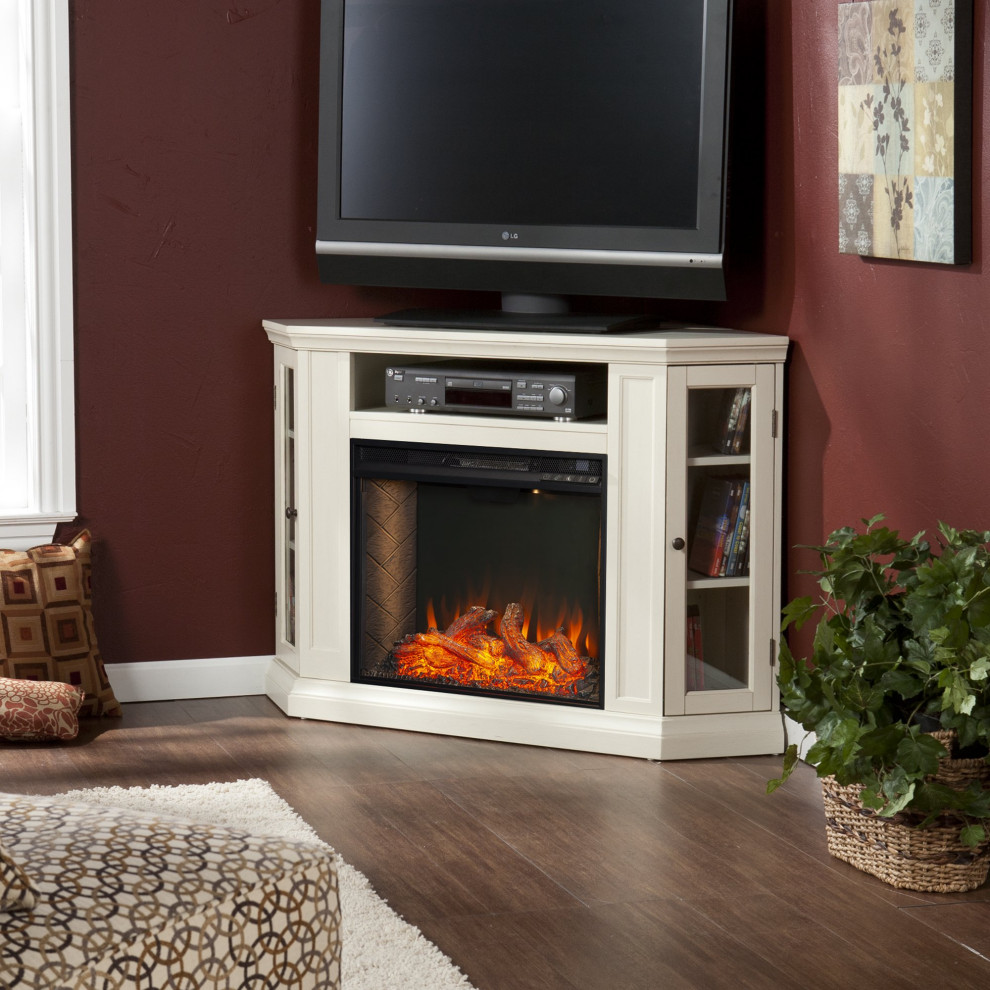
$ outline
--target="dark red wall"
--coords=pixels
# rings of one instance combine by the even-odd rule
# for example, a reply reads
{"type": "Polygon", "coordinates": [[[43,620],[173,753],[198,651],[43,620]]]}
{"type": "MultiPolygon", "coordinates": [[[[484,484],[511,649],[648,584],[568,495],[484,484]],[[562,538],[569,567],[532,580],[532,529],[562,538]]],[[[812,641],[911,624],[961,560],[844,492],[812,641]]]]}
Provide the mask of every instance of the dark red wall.
{"type": "MultiPolygon", "coordinates": [[[[864,259],[838,253],[836,99],[837,5],[817,2],[771,3],[768,156],[766,302],[759,319],[741,322],[750,328],[783,329],[795,341],[789,370],[785,546],[820,542],[831,530],[883,511],[890,525],[910,535],[922,529],[933,531],[939,519],[958,527],[990,528],[990,335],[990,280],[984,271],[988,208],[983,192],[988,178],[986,81],[988,24],[986,4],[974,4],[973,219],[974,262],[962,267],[864,259]]],[[[790,552],[788,562],[789,592],[808,593],[808,580],[792,574],[817,562],[811,554],[790,552]]]]}
{"type": "MultiPolygon", "coordinates": [[[[319,4],[314,0],[260,0],[256,3],[184,0],[149,5],[126,0],[72,0],[72,20],[79,521],[91,527],[98,545],[97,614],[103,655],[110,661],[261,655],[273,651],[273,581],[271,348],[260,326],[261,318],[366,315],[421,300],[412,294],[326,287],[316,280],[314,254],[316,102],[319,4]]],[[[985,12],[978,4],[975,51],[975,262],[964,269],[871,261],[837,254],[835,3],[766,0],[766,189],[756,275],[716,317],[722,324],[789,334],[795,341],[789,381],[786,545],[817,541],[831,529],[883,510],[905,532],[933,526],[939,517],[959,526],[990,526],[990,414],[989,281],[983,276],[985,12]]],[[[788,571],[809,561],[792,556],[788,571]]]]}
{"type": "Polygon", "coordinates": [[[273,651],[273,520],[271,348],[259,324],[263,316],[366,314],[380,307],[374,298],[317,284],[313,229],[319,4],[313,0],[263,0],[242,5],[214,0],[180,0],[151,4],[122,0],[74,0],[72,8],[75,283],[77,354],[78,503],[81,522],[91,527],[98,544],[97,612],[102,650],[109,661],[259,655],[273,651]]]}

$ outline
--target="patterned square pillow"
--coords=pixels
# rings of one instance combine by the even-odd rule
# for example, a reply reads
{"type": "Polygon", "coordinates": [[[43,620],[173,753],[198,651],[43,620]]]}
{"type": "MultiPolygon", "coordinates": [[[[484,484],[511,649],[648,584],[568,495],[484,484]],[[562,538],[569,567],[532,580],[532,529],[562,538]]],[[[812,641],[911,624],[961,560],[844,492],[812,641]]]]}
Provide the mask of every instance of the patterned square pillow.
{"type": "Polygon", "coordinates": [[[36,906],[37,889],[23,870],[11,857],[7,850],[0,843],[0,911],[7,911],[19,909],[30,910],[36,906]]]}
{"type": "Polygon", "coordinates": [[[78,688],[59,682],[20,680],[0,677],[0,738],[7,740],[67,740],[77,737],[79,726],[77,714],[84,699],[84,693],[78,688]]]}
{"type": "Polygon", "coordinates": [[[82,531],[70,545],[53,544],[38,546],[26,551],[0,550],[0,676],[40,681],[59,681],[79,688],[86,694],[79,715],[120,715],[121,711],[110,684],[99,652],[91,609],[91,539],[88,531],[82,531]]]}

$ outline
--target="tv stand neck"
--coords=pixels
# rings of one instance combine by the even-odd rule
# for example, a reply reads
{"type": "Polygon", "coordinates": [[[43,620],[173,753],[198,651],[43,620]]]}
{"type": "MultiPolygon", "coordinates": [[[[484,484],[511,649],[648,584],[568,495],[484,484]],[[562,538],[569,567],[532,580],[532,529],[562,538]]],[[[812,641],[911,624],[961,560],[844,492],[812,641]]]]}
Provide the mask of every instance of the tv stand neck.
{"type": "Polygon", "coordinates": [[[546,315],[552,315],[557,316],[569,314],[571,310],[569,303],[565,297],[557,295],[502,292],[501,297],[501,306],[502,312],[529,316],[546,315]]]}

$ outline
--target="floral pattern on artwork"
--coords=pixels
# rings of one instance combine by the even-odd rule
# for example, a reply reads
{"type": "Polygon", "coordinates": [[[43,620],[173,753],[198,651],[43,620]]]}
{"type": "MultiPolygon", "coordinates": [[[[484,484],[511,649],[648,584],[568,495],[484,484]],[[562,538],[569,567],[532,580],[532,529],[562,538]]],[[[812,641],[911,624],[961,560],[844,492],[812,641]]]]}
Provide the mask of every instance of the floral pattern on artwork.
{"type": "Polygon", "coordinates": [[[918,176],[915,180],[915,259],[921,261],[952,263],[954,255],[954,181],[950,178],[918,176]]]}
{"type": "Polygon", "coordinates": [[[951,178],[955,174],[954,145],[955,120],[954,115],[953,87],[951,82],[932,82],[915,85],[916,155],[915,170],[917,174],[951,178]]]}
{"type": "Polygon", "coordinates": [[[871,27],[872,23],[872,4],[867,2],[843,4],[839,8],[839,87],[861,85],[874,82],[871,27]]]}
{"type": "Polygon", "coordinates": [[[846,174],[839,172],[839,229],[840,251],[844,253],[854,253],[867,255],[872,253],[873,225],[873,176],[868,174],[846,174]]]}
{"type": "Polygon", "coordinates": [[[851,85],[839,87],[838,108],[839,151],[839,173],[875,174],[876,141],[872,126],[872,114],[869,108],[875,103],[877,86],[869,85],[851,85]]]}
{"type": "Polygon", "coordinates": [[[955,72],[954,59],[955,5],[945,0],[915,0],[915,79],[920,82],[953,81],[955,72]]]}
{"type": "Polygon", "coordinates": [[[891,258],[955,263],[955,183],[955,102],[956,0],[873,0],[838,5],[838,98],[839,252],[891,258]],[[917,197],[923,187],[927,206],[920,211],[917,197]],[[949,181],[919,185],[922,177],[949,181]]]}

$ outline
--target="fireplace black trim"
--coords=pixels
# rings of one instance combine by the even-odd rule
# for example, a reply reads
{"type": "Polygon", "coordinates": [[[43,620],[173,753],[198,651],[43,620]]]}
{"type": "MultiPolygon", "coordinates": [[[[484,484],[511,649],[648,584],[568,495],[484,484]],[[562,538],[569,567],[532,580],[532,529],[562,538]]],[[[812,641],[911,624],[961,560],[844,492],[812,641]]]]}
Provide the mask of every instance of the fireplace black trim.
{"type": "Polygon", "coordinates": [[[351,441],[351,478],[376,477],[465,485],[476,481],[486,486],[539,487],[550,491],[573,492],[604,495],[606,457],[601,455],[427,444],[406,444],[356,439],[351,441]]]}
{"type": "Polygon", "coordinates": [[[398,687],[413,690],[486,697],[593,710],[605,708],[604,680],[606,631],[605,624],[606,498],[607,460],[606,455],[555,451],[352,439],[350,447],[351,488],[351,682],[398,687]],[[469,487],[519,489],[539,488],[544,491],[597,496],[600,500],[602,519],[599,537],[599,584],[598,605],[599,645],[597,701],[554,695],[477,689],[454,684],[440,684],[399,677],[369,676],[360,671],[364,624],[363,607],[363,556],[366,543],[365,521],[361,509],[361,481],[369,478],[392,479],[469,487]]]}

